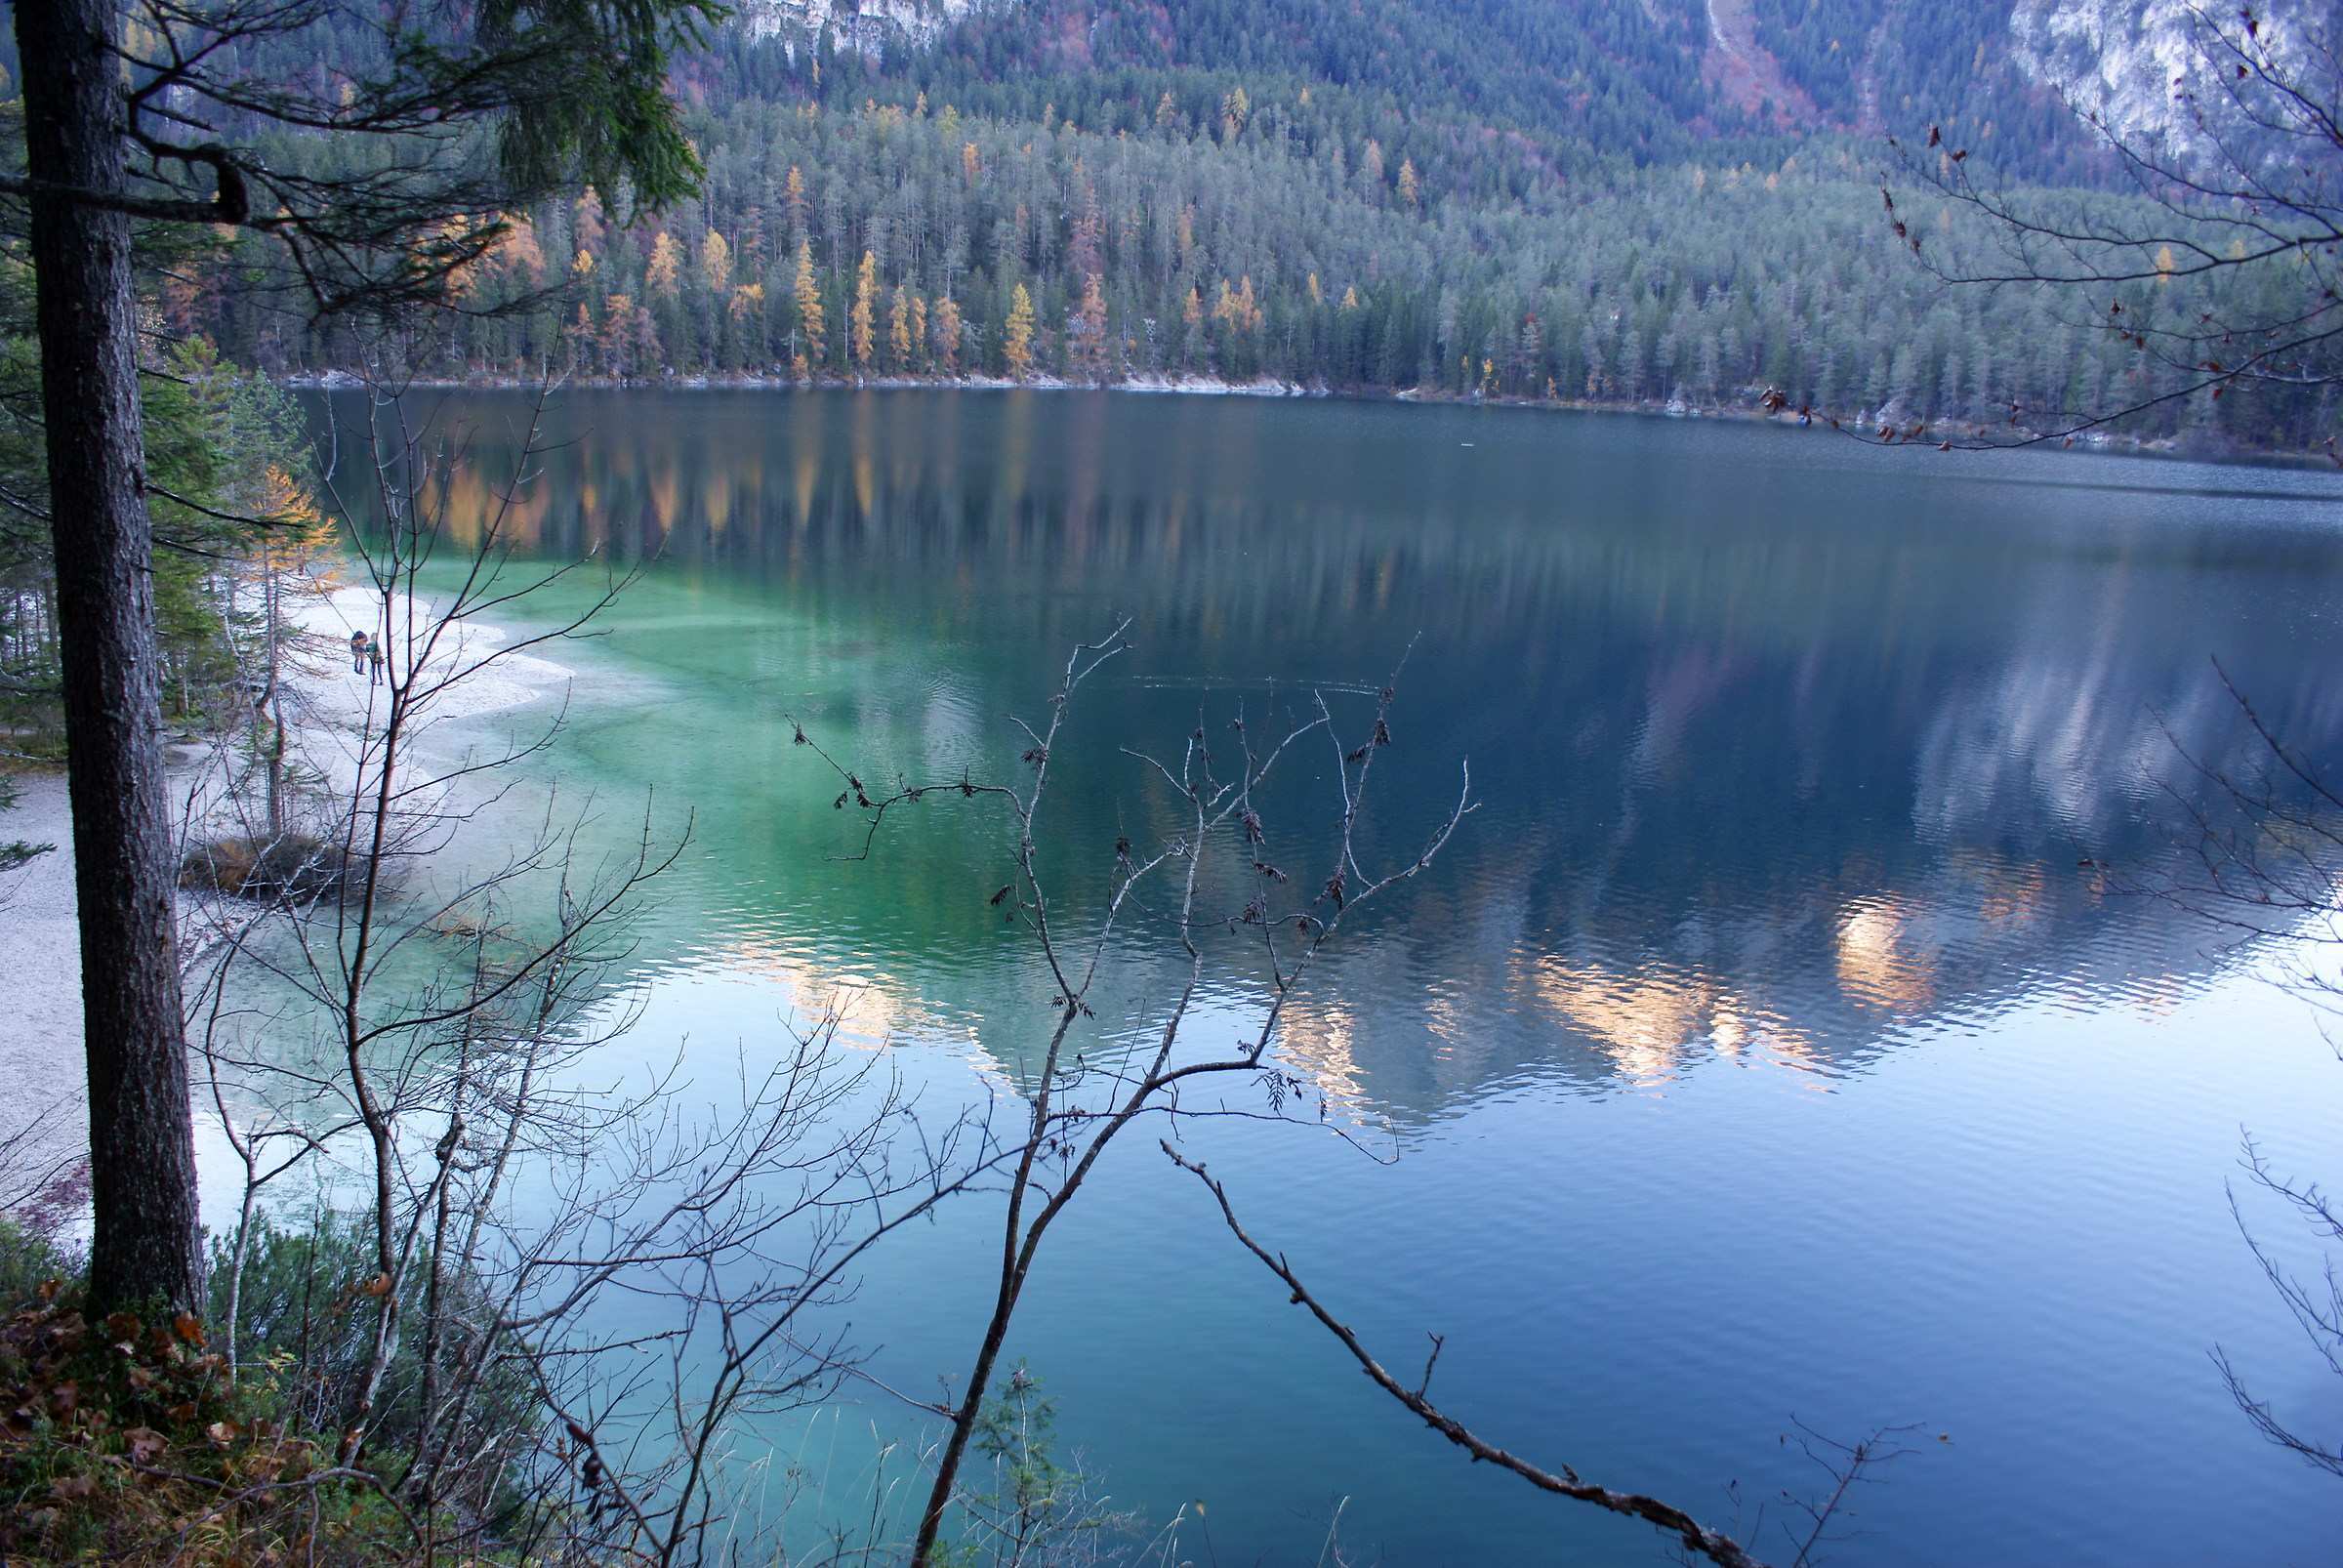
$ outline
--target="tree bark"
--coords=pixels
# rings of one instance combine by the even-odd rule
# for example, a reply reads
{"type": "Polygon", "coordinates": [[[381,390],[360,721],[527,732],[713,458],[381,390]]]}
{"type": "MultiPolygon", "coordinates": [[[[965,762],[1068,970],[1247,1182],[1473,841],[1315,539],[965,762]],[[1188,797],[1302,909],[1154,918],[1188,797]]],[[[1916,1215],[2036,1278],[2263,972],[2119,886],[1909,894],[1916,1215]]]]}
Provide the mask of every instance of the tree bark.
{"type": "Polygon", "coordinates": [[[31,197],[31,251],[35,275],[81,946],[95,1226],[89,1292],[100,1307],[142,1304],[158,1295],[179,1308],[197,1305],[200,1269],[190,1107],[174,925],[174,854],[160,741],[160,687],[149,520],[145,509],[136,318],[128,217],[58,190],[117,197],[126,191],[125,109],[114,44],[119,18],[114,0],[17,0],[13,7],[25,107],[29,175],[51,191],[31,197]]]}

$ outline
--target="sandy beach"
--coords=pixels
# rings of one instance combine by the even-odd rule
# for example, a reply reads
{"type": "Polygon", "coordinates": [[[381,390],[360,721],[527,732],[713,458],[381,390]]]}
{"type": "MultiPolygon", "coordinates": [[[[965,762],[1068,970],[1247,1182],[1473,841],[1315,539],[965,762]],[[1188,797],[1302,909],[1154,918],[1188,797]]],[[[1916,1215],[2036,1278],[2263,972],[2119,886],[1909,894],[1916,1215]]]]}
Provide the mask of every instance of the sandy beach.
{"type": "MultiPolygon", "coordinates": [[[[86,1139],[84,1068],[81,1053],[80,969],[66,780],[62,770],[16,773],[18,806],[0,814],[0,841],[47,842],[57,847],[0,879],[0,1140],[48,1118],[19,1162],[47,1167],[75,1153],[86,1139]]],[[[313,646],[288,664],[284,709],[303,762],[340,787],[352,776],[368,718],[379,723],[384,690],[350,669],[346,640],[355,629],[383,634],[385,607],[379,592],[359,584],[307,600],[295,617],[313,646]]],[[[436,725],[525,706],[557,693],[572,678],[568,668],[526,653],[503,653],[505,633],[476,623],[460,623],[428,672],[459,682],[434,701],[416,737],[428,755],[436,725]]],[[[175,739],[165,749],[184,834],[200,834],[223,818],[226,772],[218,746],[175,739]]],[[[402,624],[409,609],[402,599],[391,610],[402,624]]]]}

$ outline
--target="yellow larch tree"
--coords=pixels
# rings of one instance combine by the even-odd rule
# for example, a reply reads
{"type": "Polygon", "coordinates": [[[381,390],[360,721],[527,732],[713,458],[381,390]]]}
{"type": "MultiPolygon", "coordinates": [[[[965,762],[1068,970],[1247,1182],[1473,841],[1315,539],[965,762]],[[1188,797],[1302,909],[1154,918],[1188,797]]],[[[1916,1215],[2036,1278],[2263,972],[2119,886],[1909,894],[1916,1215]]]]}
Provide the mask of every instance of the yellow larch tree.
{"type": "Polygon", "coordinates": [[[604,235],[604,211],[597,194],[590,189],[573,204],[573,233],[582,251],[593,251],[600,248],[604,235]]]}
{"type": "Polygon", "coordinates": [[[866,251],[862,255],[862,268],[855,268],[855,298],[845,313],[845,345],[855,357],[855,369],[864,371],[872,361],[872,350],[879,337],[879,258],[866,251]]]}
{"type": "Polygon", "coordinates": [[[630,348],[634,339],[634,302],[629,295],[613,294],[604,303],[604,316],[598,337],[605,370],[611,375],[623,378],[627,373],[630,348]]]}
{"type": "Polygon", "coordinates": [[[1232,289],[1225,279],[1221,283],[1213,313],[1233,331],[1255,331],[1262,325],[1263,313],[1255,299],[1250,275],[1246,275],[1238,288],[1232,289]]]}
{"type": "Polygon", "coordinates": [[[731,248],[720,232],[711,228],[705,236],[700,247],[699,268],[702,281],[712,298],[720,301],[729,293],[732,270],[731,248]]]}
{"type": "Polygon", "coordinates": [[[667,231],[663,230],[656,235],[644,275],[645,282],[653,293],[664,299],[672,299],[676,296],[682,258],[681,246],[667,231]]]}
{"type": "Polygon", "coordinates": [[[955,301],[947,297],[938,300],[933,311],[933,340],[940,367],[947,374],[956,373],[958,355],[963,330],[962,314],[955,301]]]}
{"type": "Polygon", "coordinates": [[[1004,357],[1010,374],[1020,378],[1030,373],[1033,360],[1034,309],[1028,288],[1020,281],[1014,288],[1005,329],[1004,357]]]}
{"type": "Polygon", "coordinates": [[[799,168],[793,165],[786,176],[783,192],[783,204],[795,236],[802,239],[809,203],[802,177],[799,168]]]}
{"type": "Polygon", "coordinates": [[[889,334],[890,367],[899,370],[908,370],[911,366],[913,340],[911,321],[911,294],[907,287],[899,285],[893,291],[889,315],[889,334]]]}
{"type": "Polygon", "coordinates": [[[876,296],[878,292],[877,266],[874,253],[866,249],[859,267],[855,291],[849,310],[849,349],[856,368],[867,368],[871,359],[875,337],[876,296]]]}
{"type": "Polygon", "coordinates": [[[797,250],[795,293],[801,321],[802,348],[796,361],[797,374],[802,378],[809,375],[822,364],[825,345],[824,313],[820,288],[813,265],[809,241],[801,237],[797,250]]]}

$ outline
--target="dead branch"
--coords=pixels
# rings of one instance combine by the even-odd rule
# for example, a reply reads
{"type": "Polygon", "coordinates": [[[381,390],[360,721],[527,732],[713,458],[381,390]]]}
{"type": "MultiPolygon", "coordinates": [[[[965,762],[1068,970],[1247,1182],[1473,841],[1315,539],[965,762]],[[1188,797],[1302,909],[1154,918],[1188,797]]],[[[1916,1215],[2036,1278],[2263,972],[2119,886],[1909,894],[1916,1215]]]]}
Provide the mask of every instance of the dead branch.
{"type": "Polygon", "coordinates": [[[1409,1389],[1369,1353],[1352,1329],[1340,1322],[1308,1289],[1282,1256],[1268,1252],[1244,1229],[1222,1183],[1210,1176],[1203,1164],[1185,1159],[1166,1140],[1159,1144],[1173,1164],[1197,1176],[1214,1198],[1232,1234],[1290,1289],[1293,1303],[1304,1305],[1361,1366],[1371,1380],[1428,1425],[1480,1462],[1490,1463],[1520,1476],[1538,1488],[1645,1521],[1678,1538],[1684,1547],[1723,1568],[1765,1568],[1764,1564],[1730,1538],[1704,1525],[1680,1508],[1646,1495],[1624,1493],[1583,1480],[1567,1464],[1555,1473],[1489,1443],[1430,1403],[1421,1387],[1409,1389]]]}

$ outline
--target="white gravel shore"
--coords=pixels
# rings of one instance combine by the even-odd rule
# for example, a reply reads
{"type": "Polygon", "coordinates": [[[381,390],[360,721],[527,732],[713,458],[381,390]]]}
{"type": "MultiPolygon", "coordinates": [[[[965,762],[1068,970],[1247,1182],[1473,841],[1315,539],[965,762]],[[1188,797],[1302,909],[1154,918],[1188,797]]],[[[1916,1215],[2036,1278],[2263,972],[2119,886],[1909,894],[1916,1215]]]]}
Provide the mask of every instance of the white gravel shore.
{"type": "MultiPolygon", "coordinates": [[[[57,846],[17,872],[0,875],[0,1140],[49,1115],[36,1148],[19,1151],[45,1166],[86,1145],[85,1076],[81,1052],[80,970],[66,784],[62,772],[18,773],[19,806],[0,814],[0,842],[21,840],[57,846]]],[[[460,720],[533,703],[565,685],[571,671],[529,654],[508,654],[482,669],[481,663],[507,640],[495,629],[468,622],[448,643],[440,666],[462,681],[432,706],[430,723],[460,720]]],[[[287,721],[300,720],[299,746],[310,764],[339,783],[350,769],[351,732],[382,694],[338,652],[317,655],[288,678],[287,721]]],[[[351,586],[311,601],[299,613],[300,624],[321,640],[344,644],[352,630],[381,630],[382,600],[371,589],[351,586]]],[[[170,747],[175,797],[191,804],[186,816],[201,821],[218,771],[207,747],[170,747]]]]}
{"type": "Polygon", "coordinates": [[[55,844],[58,847],[0,879],[0,1137],[9,1137],[53,1111],[36,1146],[22,1151],[19,1164],[46,1169],[77,1148],[85,1138],[78,951],[66,785],[62,773],[20,775],[18,808],[0,814],[0,841],[55,844]]]}

